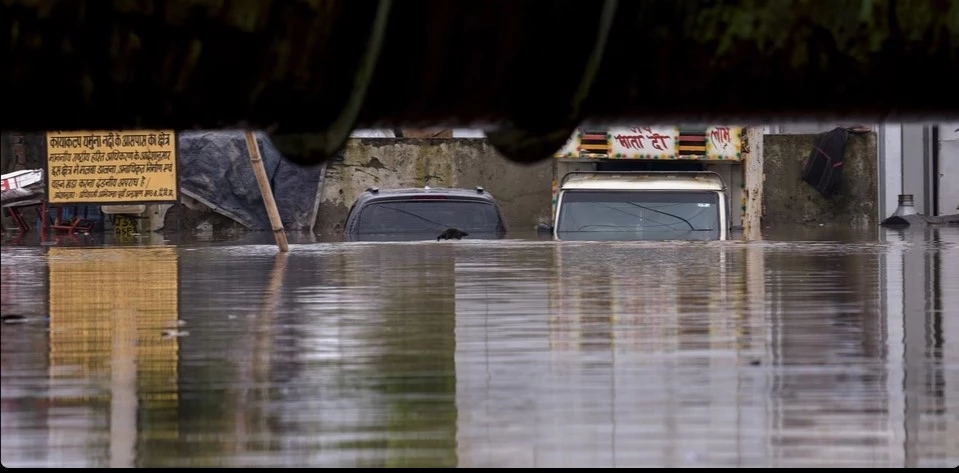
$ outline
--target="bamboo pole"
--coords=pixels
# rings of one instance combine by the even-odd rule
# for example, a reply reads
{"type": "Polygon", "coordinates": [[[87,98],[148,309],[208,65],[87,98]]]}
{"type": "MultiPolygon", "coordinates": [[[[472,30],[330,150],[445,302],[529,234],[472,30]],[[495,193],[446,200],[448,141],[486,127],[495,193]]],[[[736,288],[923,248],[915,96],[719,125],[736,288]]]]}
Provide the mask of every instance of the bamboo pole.
{"type": "Polygon", "coordinates": [[[284,230],[266,173],[264,165],[260,155],[256,139],[252,130],[247,130],[245,134],[246,143],[251,161],[271,225],[280,252],[288,252],[288,246],[287,237],[284,230]]]}

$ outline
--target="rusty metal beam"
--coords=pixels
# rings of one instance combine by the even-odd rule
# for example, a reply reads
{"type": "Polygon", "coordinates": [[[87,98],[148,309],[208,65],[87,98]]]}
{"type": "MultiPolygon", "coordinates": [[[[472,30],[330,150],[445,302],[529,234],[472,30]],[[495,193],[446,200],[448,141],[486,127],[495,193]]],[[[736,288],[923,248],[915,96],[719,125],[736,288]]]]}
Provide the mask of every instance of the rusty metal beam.
{"type": "Polygon", "coordinates": [[[959,0],[628,0],[481,0],[66,0],[0,0],[0,90],[4,95],[1,127],[18,130],[253,127],[267,129],[300,145],[299,162],[321,162],[340,147],[351,129],[359,127],[498,126],[490,141],[509,158],[527,162],[547,158],[581,121],[669,123],[697,121],[750,123],[795,119],[908,120],[959,117],[959,0]]]}

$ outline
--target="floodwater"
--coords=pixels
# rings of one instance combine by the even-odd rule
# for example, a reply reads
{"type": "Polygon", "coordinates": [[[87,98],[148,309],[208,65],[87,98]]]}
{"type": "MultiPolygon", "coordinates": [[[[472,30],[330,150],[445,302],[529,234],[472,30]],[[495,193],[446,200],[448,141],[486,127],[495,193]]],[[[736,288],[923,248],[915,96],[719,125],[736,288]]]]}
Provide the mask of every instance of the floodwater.
{"type": "Polygon", "coordinates": [[[879,230],[853,235],[825,230],[770,232],[761,242],[554,242],[541,239],[384,243],[293,242],[290,253],[280,256],[272,245],[232,241],[78,247],[62,241],[2,246],[2,314],[24,316],[2,324],[2,463],[8,467],[950,467],[959,466],[959,228],[879,230]]]}

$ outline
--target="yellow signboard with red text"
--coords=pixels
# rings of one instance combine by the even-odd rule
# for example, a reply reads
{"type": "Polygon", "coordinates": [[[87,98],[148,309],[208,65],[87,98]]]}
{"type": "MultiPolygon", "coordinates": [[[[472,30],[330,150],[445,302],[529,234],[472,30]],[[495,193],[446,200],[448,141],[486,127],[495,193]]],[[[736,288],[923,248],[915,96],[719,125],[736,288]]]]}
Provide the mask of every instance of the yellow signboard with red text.
{"type": "Polygon", "coordinates": [[[176,138],[173,130],[135,131],[55,131],[46,133],[46,172],[48,201],[52,204],[89,204],[167,202],[174,202],[178,199],[176,138]]]}

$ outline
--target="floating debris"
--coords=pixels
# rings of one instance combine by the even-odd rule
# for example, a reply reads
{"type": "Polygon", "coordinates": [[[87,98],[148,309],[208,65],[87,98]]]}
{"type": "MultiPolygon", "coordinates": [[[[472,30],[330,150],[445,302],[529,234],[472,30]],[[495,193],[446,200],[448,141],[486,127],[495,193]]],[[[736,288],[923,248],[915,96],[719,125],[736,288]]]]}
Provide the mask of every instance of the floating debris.
{"type": "Polygon", "coordinates": [[[0,320],[2,320],[2,323],[7,324],[25,323],[29,320],[26,316],[18,314],[9,314],[0,316],[0,320]]]}

